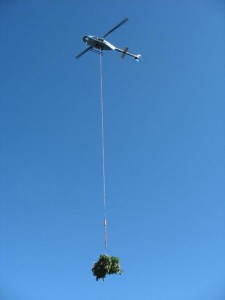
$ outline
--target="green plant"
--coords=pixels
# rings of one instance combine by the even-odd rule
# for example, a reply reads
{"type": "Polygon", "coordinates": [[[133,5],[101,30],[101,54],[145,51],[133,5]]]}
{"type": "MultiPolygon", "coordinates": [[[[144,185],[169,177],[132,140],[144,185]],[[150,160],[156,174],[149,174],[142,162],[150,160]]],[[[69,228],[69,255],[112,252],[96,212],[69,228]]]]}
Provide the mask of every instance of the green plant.
{"type": "Polygon", "coordinates": [[[120,262],[119,258],[113,256],[109,256],[105,254],[106,255],[100,255],[100,256],[99,260],[95,263],[92,269],[93,274],[96,278],[97,282],[99,278],[100,279],[103,279],[103,282],[107,274],[109,275],[114,274],[120,274],[124,271],[120,268],[120,262]]]}

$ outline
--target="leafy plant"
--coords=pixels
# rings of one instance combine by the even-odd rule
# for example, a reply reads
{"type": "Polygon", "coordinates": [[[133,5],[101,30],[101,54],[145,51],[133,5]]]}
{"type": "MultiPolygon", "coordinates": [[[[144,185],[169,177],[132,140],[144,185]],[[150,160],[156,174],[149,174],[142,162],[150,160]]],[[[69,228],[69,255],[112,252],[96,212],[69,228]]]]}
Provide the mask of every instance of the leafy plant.
{"type": "Polygon", "coordinates": [[[103,279],[103,282],[107,274],[109,275],[114,274],[120,274],[124,271],[120,268],[120,262],[119,258],[113,256],[109,256],[105,254],[106,255],[100,255],[99,261],[95,263],[92,269],[93,274],[96,278],[97,282],[99,278],[100,279],[103,279]]]}

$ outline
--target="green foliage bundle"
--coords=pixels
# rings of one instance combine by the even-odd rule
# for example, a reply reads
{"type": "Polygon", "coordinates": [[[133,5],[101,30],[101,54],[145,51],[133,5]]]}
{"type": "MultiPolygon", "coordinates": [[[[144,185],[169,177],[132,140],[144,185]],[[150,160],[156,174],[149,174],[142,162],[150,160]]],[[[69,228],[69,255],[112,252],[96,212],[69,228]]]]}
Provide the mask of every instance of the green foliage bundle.
{"type": "Polygon", "coordinates": [[[120,268],[120,263],[119,258],[111,256],[105,255],[100,255],[99,261],[95,263],[93,268],[92,269],[93,274],[96,278],[97,282],[99,278],[104,280],[107,274],[109,275],[114,274],[120,274],[124,271],[120,268]]]}

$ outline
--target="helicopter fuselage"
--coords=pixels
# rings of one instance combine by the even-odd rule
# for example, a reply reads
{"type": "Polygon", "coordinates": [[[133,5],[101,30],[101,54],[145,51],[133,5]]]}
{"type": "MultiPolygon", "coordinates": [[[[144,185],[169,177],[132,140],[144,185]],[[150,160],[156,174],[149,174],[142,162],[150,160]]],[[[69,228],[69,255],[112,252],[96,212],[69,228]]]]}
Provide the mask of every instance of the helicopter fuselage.
{"type": "Polygon", "coordinates": [[[84,42],[88,45],[92,47],[96,48],[100,50],[116,50],[116,47],[111,44],[105,40],[105,39],[94,36],[84,36],[83,39],[84,42]]]}

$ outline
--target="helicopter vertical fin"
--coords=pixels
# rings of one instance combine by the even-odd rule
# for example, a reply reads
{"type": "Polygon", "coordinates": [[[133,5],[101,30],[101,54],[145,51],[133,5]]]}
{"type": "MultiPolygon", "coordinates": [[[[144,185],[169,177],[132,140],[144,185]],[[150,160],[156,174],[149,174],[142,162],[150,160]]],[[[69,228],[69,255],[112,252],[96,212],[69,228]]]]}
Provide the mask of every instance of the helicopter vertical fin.
{"type": "Polygon", "coordinates": [[[128,47],[125,47],[122,53],[121,58],[124,58],[128,50],[128,47]]]}

